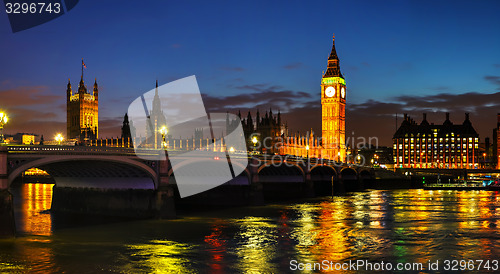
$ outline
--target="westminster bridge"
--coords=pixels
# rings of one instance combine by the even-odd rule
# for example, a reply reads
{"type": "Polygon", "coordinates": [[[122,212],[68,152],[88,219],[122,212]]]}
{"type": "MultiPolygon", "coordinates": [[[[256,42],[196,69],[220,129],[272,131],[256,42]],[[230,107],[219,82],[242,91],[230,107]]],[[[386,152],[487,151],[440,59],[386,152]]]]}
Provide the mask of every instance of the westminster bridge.
{"type": "MultiPolygon", "coordinates": [[[[246,152],[237,157],[232,157],[227,161],[232,165],[240,165],[243,172],[224,184],[211,190],[182,199],[179,198],[174,172],[186,168],[192,168],[192,163],[199,160],[192,157],[187,156],[174,166],[167,160],[150,160],[154,155],[165,151],[149,149],[135,151],[131,148],[111,147],[69,146],[0,145],[0,190],[6,190],[14,183],[21,181],[24,172],[31,168],[38,168],[47,172],[55,183],[52,209],[73,212],[95,214],[171,218],[175,216],[175,207],[187,203],[199,204],[256,205],[278,198],[288,199],[328,195],[362,189],[375,177],[372,168],[335,163],[331,161],[280,155],[261,155],[249,156],[246,152]]],[[[0,202],[0,209],[9,203],[5,200],[0,202]]],[[[208,160],[214,162],[222,160],[218,158],[208,160]]],[[[194,168],[193,173],[200,172],[194,168]]]]}

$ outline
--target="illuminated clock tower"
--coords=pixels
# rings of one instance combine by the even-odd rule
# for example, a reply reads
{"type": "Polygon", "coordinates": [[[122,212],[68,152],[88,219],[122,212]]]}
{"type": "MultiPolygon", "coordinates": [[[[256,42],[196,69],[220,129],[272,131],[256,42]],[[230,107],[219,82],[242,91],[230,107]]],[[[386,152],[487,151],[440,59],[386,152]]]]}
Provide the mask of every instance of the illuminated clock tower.
{"type": "Polygon", "coordinates": [[[322,135],[323,157],[329,159],[333,159],[344,162],[346,157],[345,134],[345,117],[346,89],[345,80],[340,70],[339,61],[335,47],[335,36],[333,36],[333,46],[328,61],[327,69],[322,78],[321,87],[322,121],[322,135]]]}

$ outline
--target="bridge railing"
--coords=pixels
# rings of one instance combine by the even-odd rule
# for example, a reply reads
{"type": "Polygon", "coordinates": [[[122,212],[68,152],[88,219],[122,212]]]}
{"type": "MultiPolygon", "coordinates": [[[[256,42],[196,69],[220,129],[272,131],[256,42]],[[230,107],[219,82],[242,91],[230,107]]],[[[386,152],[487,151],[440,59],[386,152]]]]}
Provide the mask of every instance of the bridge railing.
{"type": "Polygon", "coordinates": [[[133,149],[129,148],[105,147],[98,147],[76,146],[35,146],[31,145],[27,146],[11,146],[13,145],[7,147],[7,150],[12,153],[33,153],[56,154],[61,154],[74,153],[83,154],[87,153],[92,154],[135,154],[133,149]]]}

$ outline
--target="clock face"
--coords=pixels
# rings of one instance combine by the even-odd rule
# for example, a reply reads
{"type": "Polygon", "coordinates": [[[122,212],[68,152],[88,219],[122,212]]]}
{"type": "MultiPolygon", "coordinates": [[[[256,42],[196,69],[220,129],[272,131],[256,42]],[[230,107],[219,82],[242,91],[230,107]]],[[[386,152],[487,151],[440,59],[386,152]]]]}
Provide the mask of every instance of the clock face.
{"type": "Polygon", "coordinates": [[[341,97],[344,98],[345,98],[345,89],[346,88],[342,87],[341,92],[341,97]]]}
{"type": "Polygon", "coordinates": [[[328,86],[330,87],[327,87],[325,91],[325,95],[328,97],[333,97],[335,94],[335,88],[332,86],[328,86]]]}

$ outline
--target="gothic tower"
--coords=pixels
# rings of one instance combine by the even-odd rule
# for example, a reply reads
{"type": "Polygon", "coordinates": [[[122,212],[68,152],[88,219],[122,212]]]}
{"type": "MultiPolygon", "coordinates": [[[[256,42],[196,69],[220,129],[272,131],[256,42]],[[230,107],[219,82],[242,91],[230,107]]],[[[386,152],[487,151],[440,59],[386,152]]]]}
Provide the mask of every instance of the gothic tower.
{"type": "Polygon", "coordinates": [[[149,113],[148,120],[146,126],[146,136],[150,136],[146,143],[151,145],[155,148],[161,147],[162,141],[164,137],[162,132],[163,128],[167,129],[166,118],[162,110],[160,97],[158,91],[158,82],[156,79],[155,94],[153,100],[151,112],[149,113]]]}
{"type": "Polygon", "coordinates": [[[89,140],[93,140],[98,138],[98,87],[96,79],[93,88],[93,95],[88,92],[83,79],[83,67],[82,70],[82,76],[79,84],[77,93],[73,94],[70,82],[68,79],[67,90],[67,139],[78,139],[79,143],[84,143],[89,140]]]}
{"type": "Polygon", "coordinates": [[[346,157],[345,134],[345,115],[346,93],[346,87],[345,80],[340,70],[339,61],[335,47],[335,36],[333,36],[333,43],[331,52],[328,60],[327,71],[322,75],[321,88],[322,120],[322,142],[324,158],[333,159],[344,162],[346,157]]]}

